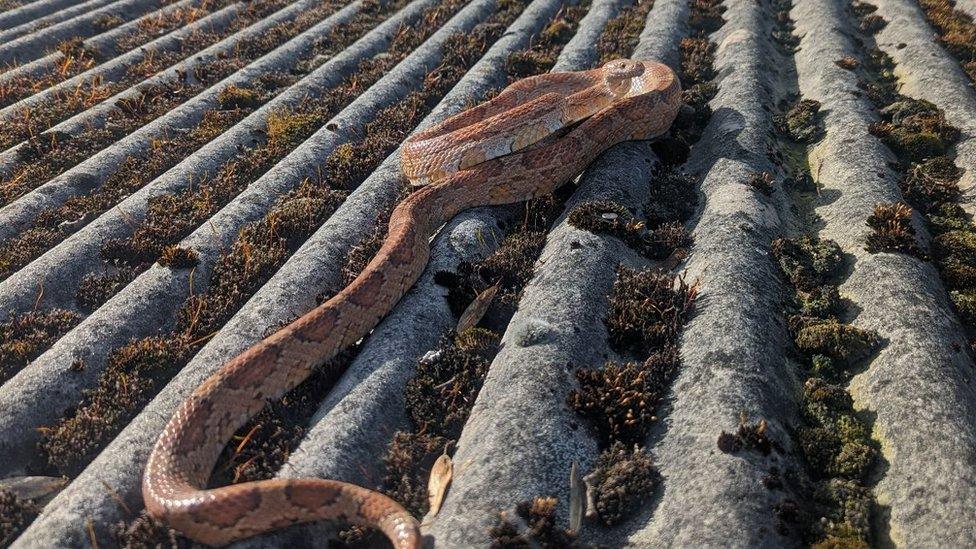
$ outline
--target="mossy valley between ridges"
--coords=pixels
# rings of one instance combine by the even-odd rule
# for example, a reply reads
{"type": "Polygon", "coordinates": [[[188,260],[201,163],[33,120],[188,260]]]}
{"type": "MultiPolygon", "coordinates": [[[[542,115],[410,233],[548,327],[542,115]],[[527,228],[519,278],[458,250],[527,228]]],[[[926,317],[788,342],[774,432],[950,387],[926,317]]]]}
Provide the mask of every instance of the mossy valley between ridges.
{"type": "MultiPolygon", "coordinates": [[[[270,318],[243,342],[268,334],[353,281],[380,249],[395,204],[415,191],[400,174],[395,156],[403,141],[424,124],[492,97],[508,84],[567,65],[583,68],[653,50],[683,82],[682,107],[668,134],[630,150],[648,166],[599,166],[546,198],[474,212],[480,253],[460,244],[469,234],[449,224],[430,244],[455,254],[407,298],[453,320],[431,337],[394,385],[364,360],[379,342],[368,335],[255,416],[228,442],[208,483],[213,487],[292,475],[298,460],[340,460],[356,454],[344,438],[316,459],[303,450],[327,416],[363,405],[350,386],[397,406],[390,424],[349,427],[383,431],[359,469],[361,483],[398,501],[444,544],[504,547],[589,547],[655,544],[800,545],[819,548],[909,546],[929,537],[949,546],[976,542],[957,521],[976,467],[966,461],[965,445],[976,442],[976,415],[968,407],[976,350],[976,229],[972,217],[972,127],[965,110],[976,103],[976,27],[971,0],[362,0],[216,0],[144,3],[127,0],[95,17],[45,22],[24,35],[44,47],[0,69],[0,292],[0,407],[9,408],[10,423],[0,428],[0,450],[12,456],[0,475],[0,546],[79,542],[112,547],[190,547],[190,541],[143,511],[138,478],[157,430],[195,372],[217,368],[244,320],[270,318]],[[513,349],[560,351],[573,331],[588,350],[560,363],[561,387],[535,388],[533,375],[509,377],[513,349]],[[506,441],[486,435],[478,413],[502,422],[509,416],[488,398],[502,379],[508,392],[554,412],[506,441]],[[934,48],[938,68],[959,75],[949,95],[966,99],[962,108],[918,92],[918,40],[934,48]],[[592,305],[585,278],[569,284],[557,276],[576,254],[605,254],[607,277],[592,305]],[[470,489],[497,472],[490,456],[470,456],[471,438],[499,460],[525,459],[524,479],[498,478],[499,496],[470,489]],[[929,325],[877,322],[878,313],[916,289],[929,325]],[[68,486],[54,499],[3,488],[3,476],[64,478],[68,486]],[[539,296],[576,301],[593,326],[569,326],[538,311],[539,296]],[[454,490],[433,513],[427,483],[442,455],[453,457],[454,490]],[[915,438],[959,479],[950,487],[931,477],[915,438]],[[907,428],[901,417],[912,389],[937,400],[912,402],[921,423],[907,428]],[[915,346],[949,356],[934,374],[910,349],[915,346]],[[945,462],[935,422],[961,427],[944,441],[955,461],[945,462]],[[843,51],[812,68],[803,50],[843,51]],[[910,25],[921,34],[892,39],[890,25],[910,25]],[[567,439],[536,449],[554,424],[567,439]],[[855,148],[875,175],[837,150],[855,148]],[[809,83],[829,81],[842,90],[818,90],[809,83]],[[743,394],[754,382],[776,389],[743,394]],[[592,178],[613,191],[592,193],[592,178]]],[[[341,523],[329,544],[365,547],[387,543],[374,531],[341,523]]],[[[0,34],[20,8],[53,14],[58,0],[0,1],[0,34]]],[[[391,346],[409,338],[409,327],[380,325],[391,346]]],[[[269,544],[309,537],[310,530],[293,529],[269,544]]]]}

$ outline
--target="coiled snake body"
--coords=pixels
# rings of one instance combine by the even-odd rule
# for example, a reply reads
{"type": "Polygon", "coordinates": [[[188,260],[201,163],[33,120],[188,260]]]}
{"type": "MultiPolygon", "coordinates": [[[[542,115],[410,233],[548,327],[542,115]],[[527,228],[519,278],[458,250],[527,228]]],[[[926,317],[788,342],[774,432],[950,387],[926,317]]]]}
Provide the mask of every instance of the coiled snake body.
{"type": "Polygon", "coordinates": [[[666,132],[680,107],[680,86],[672,70],[656,62],[617,60],[590,71],[545,74],[514,83],[491,101],[457,115],[407,140],[401,151],[403,171],[414,184],[423,185],[394,209],[384,244],[362,273],[337,295],[226,363],[178,407],[153,449],[143,477],[143,494],[148,513],[198,542],[218,546],[302,521],[335,520],[378,528],[399,548],[418,548],[421,542],[418,522],[396,502],[382,494],[345,482],[318,478],[274,479],[206,489],[207,480],[228,439],[270,400],[278,398],[308,377],[312,370],[364,336],[388,313],[420,276],[429,258],[429,238],[456,214],[471,207],[512,203],[548,194],[578,174],[604,150],[625,140],[650,138],[666,132]]]}

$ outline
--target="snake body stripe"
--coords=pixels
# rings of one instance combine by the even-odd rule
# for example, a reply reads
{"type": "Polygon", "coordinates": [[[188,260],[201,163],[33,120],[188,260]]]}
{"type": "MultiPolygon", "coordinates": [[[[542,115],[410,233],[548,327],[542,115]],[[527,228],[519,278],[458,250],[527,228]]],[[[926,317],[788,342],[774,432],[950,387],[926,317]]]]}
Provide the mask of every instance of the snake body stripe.
{"type": "MultiPolygon", "coordinates": [[[[206,482],[227,440],[271,399],[277,399],[308,377],[312,370],[364,336],[388,313],[420,276],[430,256],[429,239],[445,223],[461,211],[476,206],[509,204],[550,193],[584,170],[601,152],[622,141],[653,137],[667,131],[680,105],[680,86],[672,70],[655,62],[628,62],[626,81],[614,81],[613,65],[594,81],[593,73],[554,73],[513,84],[493,101],[460,114],[412,138],[404,145],[404,159],[415,153],[423,154],[424,147],[406,148],[452,132],[459,145],[478,147],[480,134],[464,131],[476,122],[503,113],[556,90],[600,96],[599,102],[580,107],[593,112],[562,136],[531,136],[537,143],[517,153],[496,157],[417,189],[393,210],[384,244],[362,273],[338,294],[228,362],[200,386],[176,411],[151,452],[143,479],[143,493],[148,513],[200,543],[221,545],[300,522],[334,520],[380,529],[399,549],[418,548],[422,544],[418,522],[388,496],[346,482],[323,479],[274,479],[206,489],[206,482]],[[633,63],[641,65],[634,76],[633,63]]],[[[520,129],[531,127],[534,121],[513,121],[511,139],[518,139],[520,129]]],[[[433,170],[445,168],[434,162],[433,170]]]]}

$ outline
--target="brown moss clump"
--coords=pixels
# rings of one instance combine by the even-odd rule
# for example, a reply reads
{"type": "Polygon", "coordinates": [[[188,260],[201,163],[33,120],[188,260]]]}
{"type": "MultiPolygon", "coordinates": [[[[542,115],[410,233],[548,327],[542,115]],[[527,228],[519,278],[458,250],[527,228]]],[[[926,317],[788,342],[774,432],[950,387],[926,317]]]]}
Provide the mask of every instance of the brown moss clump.
{"type": "Polygon", "coordinates": [[[402,505],[415,517],[423,517],[429,509],[429,501],[427,485],[433,463],[453,446],[455,440],[431,434],[396,432],[383,460],[386,466],[386,474],[383,481],[383,491],[402,505]]]}
{"type": "Polygon", "coordinates": [[[958,183],[964,171],[955,165],[952,159],[946,156],[938,156],[919,163],[912,164],[900,185],[905,198],[926,212],[944,203],[956,202],[962,195],[958,183]]]}
{"type": "Polygon", "coordinates": [[[7,547],[29,525],[41,511],[31,500],[24,500],[19,498],[12,492],[0,489],[0,545],[7,547]]]}
{"type": "MultiPolygon", "coordinates": [[[[208,111],[196,128],[184,133],[178,133],[166,139],[154,141],[146,153],[129,156],[120,163],[119,168],[95,189],[88,193],[70,198],[61,205],[41,211],[35,219],[34,226],[0,246],[0,277],[26,264],[69,235],[77,231],[100,213],[109,209],[183,158],[197,148],[210,140],[232,124],[242,113],[232,113],[208,111]]],[[[47,161],[40,163],[50,167],[47,161]]],[[[71,143],[78,143],[76,137],[71,143]]]]}
{"type": "Polygon", "coordinates": [[[537,497],[532,500],[520,503],[516,506],[515,517],[508,511],[500,512],[497,524],[491,528],[492,548],[497,549],[536,547],[547,549],[574,549],[582,546],[577,542],[575,534],[556,525],[556,498],[548,497],[537,497]]]}
{"type": "Polygon", "coordinates": [[[92,21],[92,25],[97,29],[102,32],[106,31],[119,25],[123,24],[125,20],[118,16],[113,14],[102,14],[92,21]]]}
{"type": "MultiPolygon", "coordinates": [[[[334,210],[345,197],[345,192],[331,189],[322,181],[307,181],[285,197],[264,218],[245,227],[230,251],[219,259],[213,270],[207,294],[191,296],[178,311],[177,327],[171,334],[137,341],[115,352],[96,389],[92,391],[74,414],[46,432],[42,446],[52,464],[64,471],[74,471],[107,441],[189,358],[271,275],[284,261],[334,210]]],[[[144,261],[159,254],[165,245],[177,240],[199,220],[204,219],[248,184],[244,174],[255,177],[270,167],[322,121],[322,109],[335,108],[336,103],[308,104],[302,106],[317,109],[314,116],[307,111],[278,113],[269,126],[266,144],[250,151],[261,150],[260,154],[246,154],[225,165],[212,179],[182,194],[155,197],[155,216],[151,213],[133,240],[112,243],[101,251],[104,256],[123,263],[144,261]]],[[[431,9],[417,32],[400,32],[394,42],[394,48],[403,48],[403,57],[461,6],[462,2],[448,2],[431,9]]],[[[424,116],[431,106],[424,102],[425,95],[395,106],[409,113],[408,121],[424,116]]],[[[434,79],[424,93],[433,93],[452,85],[456,80],[434,79]]],[[[456,70],[458,80],[465,69],[446,63],[438,69],[446,75],[456,70]]],[[[395,144],[399,142],[387,133],[385,137],[395,144]]],[[[385,68],[380,66],[375,77],[381,76],[385,68]]],[[[336,101],[351,101],[351,97],[343,96],[336,101]]],[[[515,13],[503,11],[506,16],[514,18],[515,13]]]]}
{"type": "Polygon", "coordinates": [[[710,34],[718,30],[725,22],[721,15],[727,10],[719,0],[692,0],[690,3],[689,26],[696,32],[700,34],[710,34]]]}
{"type": "Polygon", "coordinates": [[[878,107],[883,107],[897,100],[902,96],[898,92],[898,83],[894,73],[895,65],[890,56],[877,48],[871,48],[868,53],[865,63],[869,80],[859,82],[859,87],[865,91],[869,99],[878,107]]]}
{"type": "Polygon", "coordinates": [[[620,10],[618,14],[607,23],[597,45],[597,49],[600,55],[600,62],[605,63],[614,59],[630,57],[638,42],[639,36],[644,27],[646,18],[654,2],[650,0],[641,0],[620,10]]]}
{"type": "MultiPolygon", "coordinates": [[[[459,33],[448,38],[443,48],[444,57],[440,65],[426,78],[424,88],[409,94],[399,102],[380,111],[362,128],[365,138],[341,145],[324,162],[323,170],[330,179],[330,184],[336,188],[353,189],[407,137],[412,128],[429,113],[439,98],[449,90],[504,29],[501,25],[509,23],[524,6],[520,1],[506,5],[486,22],[478,25],[469,33],[459,33]]],[[[362,91],[360,82],[364,79],[375,81],[424,40],[452,11],[460,8],[462,2],[454,1],[439,5],[425,20],[430,27],[425,32],[409,31],[406,26],[390,48],[396,54],[380,62],[375,57],[360,64],[360,74],[351,81],[356,87],[346,100],[350,101],[362,91]]]]}
{"type": "Polygon", "coordinates": [[[191,296],[182,306],[178,315],[178,332],[190,334],[195,338],[206,337],[220,328],[272,275],[285,261],[335,210],[345,198],[346,194],[306,182],[288,194],[263,218],[245,226],[229,251],[219,258],[213,269],[207,293],[191,296]]]}
{"type": "Polygon", "coordinates": [[[771,174],[767,172],[763,172],[759,173],[751,173],[746,182],[748,185],[760,193],[766,196],[771,196],[775,189],[775,183],[771,174]]]}
{"type": "Polygon", "coordinates": [[[0,382],[6,381],[40,354],[40,352],[69,331],[83,319],[79,314],[61,309],[53,309],[40,312],[35,311],[14,315],[0,325],[0,382]]]}
{"type": "Polygon", "coordinates": [[[94,311],[134,279],[136,274],[132,268],[121,268],[98,274],[92,273],[85,276],[80,283],[75,295],[76,300],[79,306],[88,311],[94,311]]]}
{"type": "Polygon", "coordinates": [[[711,110],[708,103],[717,93],[717,86],[710,81],[716,76],[713,66],[716,46],[707,39],[707,34],[721,27],[724,22],[720,15],[724,9],[719,2],[712,0],[691,2],[689,20],[693,31],[690,37],[682,40],[678,46],[681,55],[678,73],[683,88],[682,95],[683,106],[672,125],[670,136],[656,140],[652,147],[666,166],[679,166],[687,160],[691,145],[699,140],[711,116],[711,110]]]}
{"type": "Polygon", "coordinates": [[[580,387],[572,391],[568,398],[569,406],[592,422],[604,447],[615,441],[622,441],[631,444],[638,444],[643,442],[651,425],[655,420],[658,406],[669,390],[671,381],[681,365],[676,347],[668,347],[651,355],[642,363],[631,362],[627,363],[607,362],[602,369],[581,368],[575,373],[580,387]]]}
{"type": "Polygon", "coordinates": [[[861,31],[870,34],[875,34],[883,29],[888,24],[880,15],[874,14],[866,15],[860,19],[859,27],[861,31]]]}
{"type": "Polygon", "coordinates": [[[823,137],[824,131],[818,117],[820,103],[814,100],[807,99],[799,101],[790,107],[785,114],[773,116],[773,123],[775,127],[781,134],[798,143],[814,143],[823,137]]]}
{"type": "Polygon", "coordinates": [[[856,70],[860,65],[858,59],[852,56],[846,56],[842,58],[835,61],[836,65],[846,70],[856,70]]]}
{"type": "Polygon", "coordinates": [[[690,286],[678,277],[650,270],[636,271],[621,266],[609,300],[610,308],[604,321],[607,328],[611,347],[621,353],[632,353],[644,357],[650,350],[662,345],[674,342],[679,331],[689,313],[697,291],[696,286],[690,286]]]}
{"type": "Polygon", "coordinates": [[[757,451],[764,455],[768,455],[774,446],[767,433],[767,424],[764,418],[755,423],[749,423],[747,413],[741,412],[738,430],[734,433],[722,431],[718,438],[717,445],[722,452],[734,454],[744,449],[757,451]]]}
{"type": "Polygon", "coordinates": [[[85,394],[85,404],[55,426],[41,428],[42,436],[39,448],[47,457],[49,463],[64,475],[73,477],[95,456],[105,440],[130,420],[136,413],[180,367],[190,350],[185,341],[159,337],[153,337],[133,342],[115,351],[110,355],[106,369],[100,377],[98,385],[85,394]]]}
{"type": "Polygon", "coordinates": [[[628,209],[617,203],[610,201],[582,202],[570,212],[567,221],[574,227],[595,233],[608,234],[621,240],[634,250],[651,259],[660,260],[667,258],[677,249],[690,245],[691,239],[680,223],[672,224],[664,224],[652,230],[648,230],[646,225],[635,217],[628,209]]]}
{"type": "Polygon", "coordinates": [[[633,515],[653,494],[660,482],[660,476],[650,455],[642,449],[636,446],[630,448],[625,444],[617,442],[599,456],[593,471],[586,479],[588,484],[594,492],[594,500],[599,518],[607,526],[612,526],[633,515]]]}
{"type": "Polygon", "coordinates": [[[406,409],[418,432],[422,432],[457,439],[479,392],[491,362],[498,350],[500,337],[492,331],[474,328],[453,336],[447,336],[433,355],[420,361],[415,374],[407,383],[405,391],[405,401],[406,409]]]}
{"type": "Polygon", "coordinates": [[[555,64],[556,57],[548,52],[542,52],[531,50],[524,50],[511,53],[507,61],[507,72],[510,78],[518,79],[537,74],[543,72],[555,64]]]}
{"type": "Polygon", "coordinates": [[[679,78],[683,82],[699,83],[708,81],[716,76],[713,67],[716,45],[703,38],[686,38],[681,40],[680,45],[682,56],[679,78]]]}
{"type": "MultiPolygon", "coordinates": [[[[178,81],[160,86],[149,86],[137,99],[122,101],[109,115],[104,128],[92,128],[75,135],[69,148],[32,159],[17,171],[8,186],[0,183],[1,195],[18,196],[92,155],[97,151],[176,106],[292,37],[313,25],[335,9],[339,2],[323,2],[294,20],[281,23],[273,27],[258,40],[250,41],[235,50],[233,55],[200,68],[194,74],[195,82],[178,81]]],[[[142,62],[129,68],[122,78],[112,82],[92,81],[23,112],[12,125],[0,133],[0,142],[5,148],[31,136],[36,136],[59,120],[88,108],[118,92],[142,81],[171,64],[266,16],[284,5],[281,0],[255,0],[227,27],[218,32],[195,32],[182,42],[180,50],[160,52],[150,50],[142,62]]],[[[155,156],[165,153],[170,167],[203,143],[188,150],[172,151],[166,148],[157,149],[126,170],[118,170],[127,178],[160,163],[155,156]]],[[[237,110],[238,120],[284,87],[297,80],[297,75],[287,75],[275,83],[275,76],[262,77],[260,81],[273,86],[255,90],[257,101],[237,110]]],[[[183,26],[185,18],[192,18],[194,10],[178,10],[179,14],[166,18],[165,28],[183,26]]],[[[157,36],[157,31],[142,29],[136,34],[148,40],[157,36]]],[[[214,9],[219,9],[225,0],[207,4],[214,9]]],[[[162,141],[180,141],[180,135],[162,141]]],[[[141,43],[140,39],[133,42],[133,48],[141,43]]]]}
{"type": "Polygon", "coordinates": [[[128,522],[119,522],[111,526],[110,530],[118,546],[132,549],[139,548],[158,548],[187,549],[192,546],[190,540],[182,537],[177,531],[167,527],[166,525],[150,516],[146,511],[141,511],[137,517],[128,522]]]}
{"type": "Polygon", "coordinates": [[[695,183],[695,178],[672,168],[668,168],[654,175],[649,182],[650,189],[648,202],[644,204],[643,210],[649,226],[653,228],[668,224],[683,223],[691,218],[697,210],[699,198],[695,183]]]}
{"type": "Polygon", "coordinates": [[[208,486],[213,487],[272,478],[307,434],[309,419],[319,406],[322,396],[330,390],[352,353],[348,349],[329,363],[315,369],[309,377],[279,399],[269,400],[266,406],[237,431],[225,447],[212,472],[208,486]]]}
{"type": "Polygon", "coordinates": [[[178,246],[166,246],[163,250],[158,261],[160,265],[176,269],[187,269],[195,267],[199,261],[199,255],[195,250],[178,246]]]}
{"type": "Polygon", "coordinates": [[[927,21],[937,29],[939,41],[947,51],[957,59],[971,79],[976,80],[976,23],[971,15],[955,7],[955,2],[947,0],[920,0],[919,4],[923,10],[927,21]]]}
{"type": "Polygon", "coordinates": [[[843,262],[843,256],[840,248],[834,241],[821,239],[811,235],[805,235],[797,238],[787,239],[777,239],[772,244],[772,253],[777,260],[782,271],[793,286],[800,291],[812,292],[823,286],[830,284],[837,275],[843,262]]]}
{"type": "Polygon", "coordinates": [[[871,441],[868,429],[854,414],[851,397],[842,387],[831,385],[821,379],[811,378],[805,383],[802,412],[806,425],[799,430],[798,437],[803,455],[817,478],[840,478],[860,482],[864,481],[877,456],[876,444],[871,441]]]}
{"type": "Polygon", "coordinates": [[[104,258],[117,263],[136,267],[159,260],[166,249],[186,236],[197,226],[229,202],[313,131],[315,120],[305,113],[279,111],[269,116],[267,124],[267,142],[263,145],[249,150],[223,166],[213,175],[204,179],[194,186],[175,193],[149,198],[145,220],[130,238],[110,240],[103,245],[101,252],[104,258]]]}
{"type": "Polygon", "coordinates": [[[571,39],[580,19],[584,16],[587,10],[585,6],[564,6],[538,35],[534,37],[529,49],[516,51],[510,54],[507,61],[507,73],[509,82],[546,72],[554,66],[561,46],[571,39]]]}
{"type": "Polygon", "coordinates": [[[545,230],[521,229],[506,236],[496,251],[484,259],[472,264],[465,263],[459,266],[457,273],[471,285],[471,297],[490,285],[499,284],[500,288],[494,302],[486,315],[488,321],[505,324],[514,312],[524,289],[533,276],[535,262],[545,242],[546,234],[545,230]]]}
{"type": "Polygon", "coordinates": [[[866,246],[867,251],[874,253],[888,252],[893,253],[902,253],[922,258],[926,254],[918,247],[915,230],[912,224],[912,210],[907,204],[900,202],[891,204],[877,204],[872,215],[868,217],[867,224],[875,231],[867,237],[866,246]]]}

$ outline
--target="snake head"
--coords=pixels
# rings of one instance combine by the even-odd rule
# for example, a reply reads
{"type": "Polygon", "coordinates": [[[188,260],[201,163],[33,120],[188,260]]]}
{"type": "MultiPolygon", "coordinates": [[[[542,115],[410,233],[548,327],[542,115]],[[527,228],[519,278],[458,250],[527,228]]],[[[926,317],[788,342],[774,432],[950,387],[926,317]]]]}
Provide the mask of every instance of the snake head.
{"type": "Polygon", "coordinates": [[[615,59],[604,64],[602,68],[607,85],[612,94],[618,97],[624,96],[629,91],[632,79],[641,76],[644,72],[645,68],[644,64],[638,61],[627,59],[615,59]]]}

